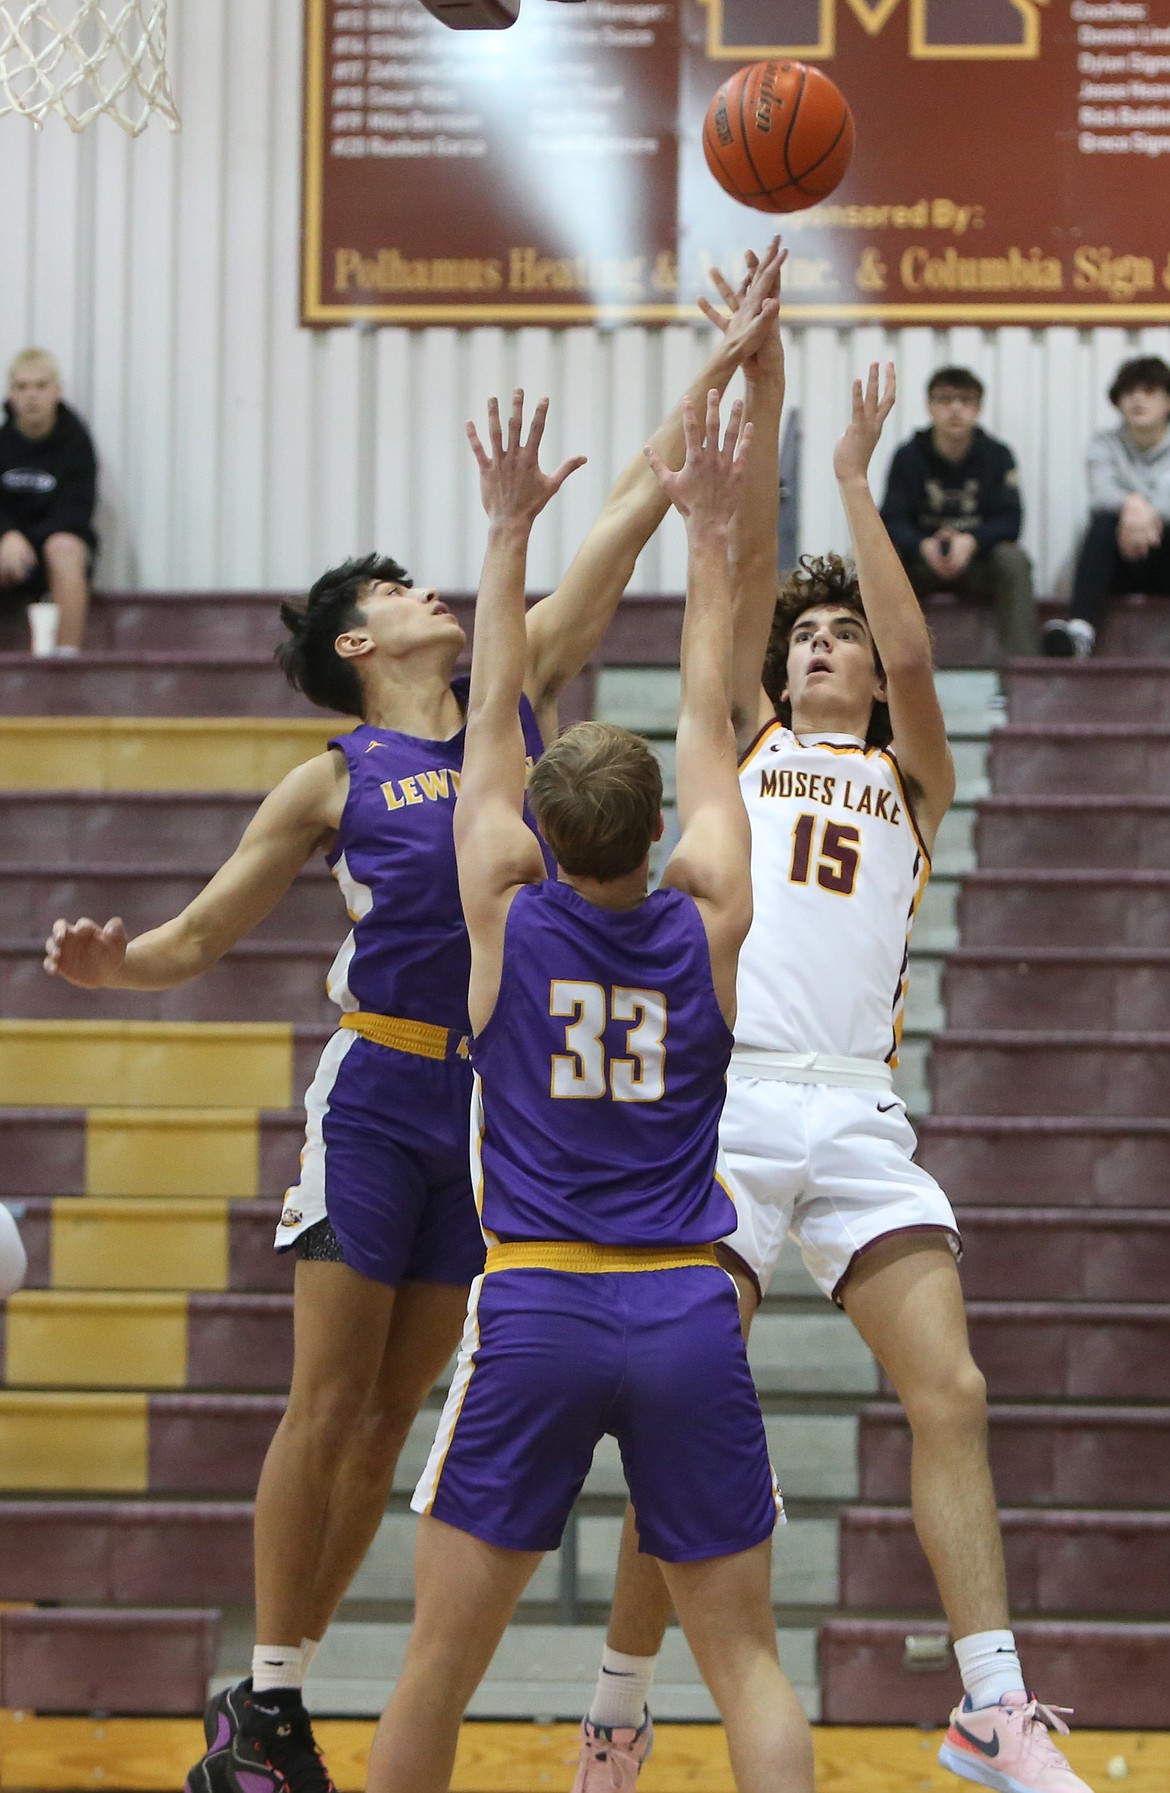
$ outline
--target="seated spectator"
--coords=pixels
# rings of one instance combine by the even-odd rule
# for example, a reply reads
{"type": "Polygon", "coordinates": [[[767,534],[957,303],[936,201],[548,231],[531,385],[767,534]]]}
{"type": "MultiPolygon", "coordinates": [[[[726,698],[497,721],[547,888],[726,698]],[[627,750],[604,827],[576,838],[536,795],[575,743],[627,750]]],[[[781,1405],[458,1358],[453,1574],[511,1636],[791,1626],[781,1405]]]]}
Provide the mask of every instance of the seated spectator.
{"type": "Polygon", "coordinates": [[[57,652],[77,654],[82,641],[89,594],[89,569],[98,543],[92,521],[96,492],[96,461],[92,441],[84,422],[62,401],[57,364],[46,351],[30,347],[16,356],[10,368],[5,420],[0,426],[0,595],[28,602],[46,594],[58,608],[57,652]]]}
{"type": "Polygon", "coordinates": [[[1091,517],[1076,563],[1070,617],[1046,624],[1042,645],[1045,654],[1082,658],[1090,656],[1107,597],[1125,591],[1170,595],[1170,548],[1165,527],[1170,518],[1170,366],[1159,357],[1143,356],[1123,363],[1108,394],[1123,419],[1119,426],[1093,435],[1086,455],[1091,517]]]}
{"type": "Polygon", "coordinates": [[[931,424],[898,448],[891,463],[881,515],[919,597],[940,589],[994,603],[998,636],[1004,655],[1024,655],[1036,652],[1037,628],[1031,564],[1018,542],[1022,520],[1018,473],[1011,449],[977,427],[984,389],[978,378],[965,368],[945,367],[933,373],[927,393],[931,424]]]}

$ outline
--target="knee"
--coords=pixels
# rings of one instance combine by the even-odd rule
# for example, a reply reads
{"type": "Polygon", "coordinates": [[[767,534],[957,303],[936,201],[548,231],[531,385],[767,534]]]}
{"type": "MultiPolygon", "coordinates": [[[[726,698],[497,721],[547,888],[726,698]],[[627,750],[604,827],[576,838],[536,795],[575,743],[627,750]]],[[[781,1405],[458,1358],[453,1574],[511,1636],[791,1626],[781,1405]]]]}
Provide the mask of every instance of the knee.
{"type": "Polygon", "coordinates": [[[998,571],[1018,577],[1022,575],[1030,578],[1032,570],[1030,558],[1017,542],[1001,542],[992,546],[988,556],[989,564],[998,571]]]}
{"type": "Polygon", "coordinates": [[[361,1424],[369,1393],[368,1387],[356,1378],[317,1379],[309,1375],[298,1376],[294,1373],[293,1385],[282,1424],[287,1432],[302,1440],[315,1451],[337,1453],[343,1449],[361,1424]]]}
{"type": "Polygon", "coordinates": [[[46,567],[52,572],[85,572],[88,562],[88,547],[80,537],[66,532],[56,532],[45,539],[42,550],[46,567]]]}
{"type": "Polygon", "coordinates": [[[898,1391],[914,1434],[938,1433],[952,1436],[977,1434],[985,1431],[987,1419],[987,1390],[985,1378],[968,1353],[953,1362],[934,1367],[931,1373],[907,1389],[898,1391]]]}
{"type": "Polygon", "coordinates": [[[420,1407],[421,1402],[398,1399],[385,1400],[375,1396],[367,1403],[356,1424],[355,1435],[361,1461],[372,1478],[378,1479],[393,1471],[420,1407]]]}

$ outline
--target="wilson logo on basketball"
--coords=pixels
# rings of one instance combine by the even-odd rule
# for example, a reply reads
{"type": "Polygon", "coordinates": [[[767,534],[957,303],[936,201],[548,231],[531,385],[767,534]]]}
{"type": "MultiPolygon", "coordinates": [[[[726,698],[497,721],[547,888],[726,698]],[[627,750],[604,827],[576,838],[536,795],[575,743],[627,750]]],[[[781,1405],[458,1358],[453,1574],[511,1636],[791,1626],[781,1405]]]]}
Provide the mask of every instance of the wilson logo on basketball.
{"type": "Polygon", "coordinates": [[[773,104],[776,98],[775,87],[769,66],[769,72],[765,74],[757,102],[755,113],[756,128],[762,133],[769,133],[771,129],[773,104]]]}
{"type": "Polygon", "coordinates": [[[733,135],[729,120],[726,102],[720,95],[713,114],[713,122],[717,137],[722,145],[729,146],[733,140],[733,135]]]}

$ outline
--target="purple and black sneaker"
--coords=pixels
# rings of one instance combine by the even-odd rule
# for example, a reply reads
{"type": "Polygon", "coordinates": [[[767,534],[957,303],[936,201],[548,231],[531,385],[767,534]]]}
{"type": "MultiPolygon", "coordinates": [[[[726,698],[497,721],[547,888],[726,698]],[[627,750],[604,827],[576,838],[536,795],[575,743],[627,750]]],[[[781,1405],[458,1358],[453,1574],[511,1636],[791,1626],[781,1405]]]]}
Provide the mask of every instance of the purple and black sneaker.
{"type": "Polygon", "coordinates": [[[204,1723],[208,1751],[188,1776],[185,1793],[336,1793],[313,1736],[311,1723],[299,1690],[276,1690],[256,1695],[249,1680],[224,1691],[207,1705],[204,1723]]]}

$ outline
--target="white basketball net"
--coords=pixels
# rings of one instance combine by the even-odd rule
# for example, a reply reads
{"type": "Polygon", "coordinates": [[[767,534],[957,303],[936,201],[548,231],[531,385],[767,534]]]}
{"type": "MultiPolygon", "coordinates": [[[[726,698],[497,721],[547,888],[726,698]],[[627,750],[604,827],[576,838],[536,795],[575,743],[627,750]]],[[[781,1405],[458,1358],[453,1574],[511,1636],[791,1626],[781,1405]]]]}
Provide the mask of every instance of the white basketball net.
{"type": "Polygon", "coordinates": [[[175,130],[180,124],[166,69],[167,0],[0,0],[0,117],[16,111],[40,126],[51,112],[62,116],[74,131],[80,131],[101,113],[109,114],[133,137],[143,132],[153,112],[161,114],[175,130]]]}

